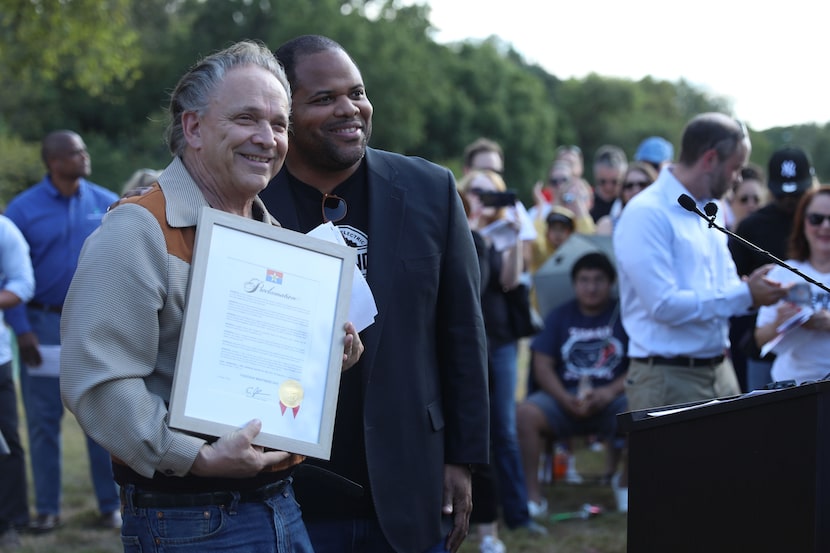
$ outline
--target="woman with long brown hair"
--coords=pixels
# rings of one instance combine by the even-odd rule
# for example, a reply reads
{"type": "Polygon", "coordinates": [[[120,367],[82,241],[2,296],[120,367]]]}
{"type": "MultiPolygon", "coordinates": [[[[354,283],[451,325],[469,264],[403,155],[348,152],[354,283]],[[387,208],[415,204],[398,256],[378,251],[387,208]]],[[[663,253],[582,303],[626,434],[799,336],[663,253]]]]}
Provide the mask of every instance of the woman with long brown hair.
{"type": "MultiPolygon", "coordinates": [[[[774,340],[779,340],[771,349],[777,354],[770,373],[774,381],[794,380],[798,383],[825,378],[830,372],[830,295],[817,286],[807,283],[797,275],[781,267],[775,267],[766,277],[792,287],[789,296],[776,304],[759,310],[755,333],[757,343],[762,346],[774,340]],[[787,321],[793,321],[794,327],[782,334],[778,328],[787,321]],[[794,318],[800,314],[804,320],[799,325],[794,318]]],[[[795,212],[792,232],[790,236],[788,264],[821,283],[830,284],[830,186],[822,186],[807,191],[801,199],[795,212]]]]}

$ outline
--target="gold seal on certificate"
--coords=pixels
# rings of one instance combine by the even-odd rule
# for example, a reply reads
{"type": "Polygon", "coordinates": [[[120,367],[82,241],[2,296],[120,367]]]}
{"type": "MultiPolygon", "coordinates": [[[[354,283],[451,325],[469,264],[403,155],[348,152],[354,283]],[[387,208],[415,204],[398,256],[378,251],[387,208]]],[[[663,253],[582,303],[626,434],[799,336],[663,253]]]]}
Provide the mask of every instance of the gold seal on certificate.
{"type": "Polygon", "coordinates": [[[278,391],[280,403],[280,408],[283,416],[287,407],[292,409],[295,419],[303,399],[304,393],[302,385],[298,380],[288,379],[281,383],[278,391]]]}

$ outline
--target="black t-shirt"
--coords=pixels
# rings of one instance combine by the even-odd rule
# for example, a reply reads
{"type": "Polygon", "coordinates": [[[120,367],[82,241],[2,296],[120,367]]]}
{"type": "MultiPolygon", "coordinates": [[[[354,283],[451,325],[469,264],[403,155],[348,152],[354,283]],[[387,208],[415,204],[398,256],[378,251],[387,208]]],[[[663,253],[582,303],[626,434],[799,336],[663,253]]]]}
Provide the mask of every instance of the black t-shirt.
{"type": "MultiPolygon", "coordinates": [[[[736,234],[784,261],[787,257],[788,241],[792,226],[793,214],[788,213],[773,203],[763,207],[743,220],[736,230],[736,234]]],[[[746,247],[730,236],[729,241],[729,247],[739,275],[748,275],[761,266],[772,262],[766,256],[746,247]]]]}
{"type": "MultiPolygon", "coordinates": [[[[793,221],[793,214],[786,211],[773,202],[751,214],[739,224],[735,233],[751,243],[765,250],[782,260],[787,260],[788,243],[793,221]]],[[[762,359],[754,337],[754,331],[757,312],[732,318],[732,331],[735,335],[729,337],[733,344],[733,350],[737,346],[741,348],[745,354],[756,360],[762,359]]],[[[769,258],[730,237],[727,242],[739,275],[748,277],[755,269],[772,262],[769,258]]],[[[771,362],[776,355],[770,352],[763,360],[771,362]]]]}
{"type": "MultiPolygon", "coordinates": [[[[298,477],[295,484],[298,500],[302,503],[303,515],[306,519],[366,517],[372,516],[373,508],[370,496],[363,427],[364,397],[362,360],[341,375],[335,427],[332,445],[331,458],[328,462],[309,458],[305,463],[318,465],[363,486],[365,491],[362,497],[357,499],[344,493],[343,489],[336,486],[328,486],[325,479],[315,479],[317,485],[305,487],[303,477],[298,477]]],[[[364,161],[357,171],[334,189],[331,193],[344,199],[347,204],[346,217],[335,223],[348,244],[358,250],[358,265],[366,277],[368,244],[368,189],[364,161]]],[[[301,232],[306,233],[323,223],[322,193],[294,177],[288,172],[288,181],[295,203],[301,232]]]]}
{"type": "Polygon", "coordinates": [[[589,212],[594,222],[596,222],[603,217],[610,214],[614,201],[615,200],[607,201],[595,194],[594,197],[593,205],[589,212]]]}
{"type": "Polygon", "coordinates": [[[490,277],[487,282],[482,282],[481,307],[488,341],[491,345],[498,346],[513,342],[517,339],[511,325],[508,304],[509,299],[502,286],[499,278],[502,268],[502,254],[491,245],[487,252],[487,261],[490,277]]]}

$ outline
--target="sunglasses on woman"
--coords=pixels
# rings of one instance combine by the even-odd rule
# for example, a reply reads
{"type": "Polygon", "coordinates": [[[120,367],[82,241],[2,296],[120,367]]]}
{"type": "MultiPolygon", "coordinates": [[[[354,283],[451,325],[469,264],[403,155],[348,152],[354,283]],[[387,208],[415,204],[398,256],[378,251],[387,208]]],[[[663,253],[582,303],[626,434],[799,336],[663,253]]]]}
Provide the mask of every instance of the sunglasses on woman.
{"type": "Polygon", "coordinates": [[[650,184],[648,181],[627,181],[623,184],[622,189],[628,191],[635,187],[642,189],[646,187],[650,184]]]}
{"type": "Polygon", "coordinates": [[[806,219],[809,224],[813,226],[821,226],[825,220],[830,222],[830,215],[821,214],[817,213],[810,213],[806,215],[806,219]]]}

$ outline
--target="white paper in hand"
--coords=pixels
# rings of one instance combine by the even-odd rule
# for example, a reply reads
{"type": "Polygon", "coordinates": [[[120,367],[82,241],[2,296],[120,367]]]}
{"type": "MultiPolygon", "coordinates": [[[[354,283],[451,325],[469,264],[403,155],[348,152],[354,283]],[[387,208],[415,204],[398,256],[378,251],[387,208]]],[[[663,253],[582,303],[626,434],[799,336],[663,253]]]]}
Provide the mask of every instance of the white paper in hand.
{"type": "Polygon", "coordinates": [[[39,345],[38,347],[42,361],[41,365],[34,367],[27,367],[28,374],[32,376],[58,378],[60,375],[60,363],[61,345],[39,345]]]}
{"type": "Polygon", "coordinates": [[[500,219],[488,225],[479,231],[482,236],[487,237],[491,240],[496,250],[501,251],[512,247],[517,243],[519,236],[518,232],[511,222],[506,219],[500,219]]]}
{"type": "Polygon", "coordinates": [[[813,314],[813,308],[802,306],[800,311],[782,323],[776,329],[777,335],[771,340],[764,345],[761,349],[761,357],[765,356],[784,340],[790,330],[799,327],[807,321],[813,314]]]}
{"type": "Polygon", "coordinates": [[[801,307],[800,311],[779,325],[776,329],[778,333],[784,333],[805,323],[813,314],[813,310],[808,307],[801,307]]]}
{"type": "MultiPolygon", "coordinates": [[[[353,323],[357,331],[360,332],[372,324],[377,314],[376,304],[371,291],[359,268],[355,265],[350,303],[349,307],[348,320],[353,323]]],[[[319,226],[307,233],[308,236],[343,245],[347,245],[340,232],[330,221],[319,226]]]]}

